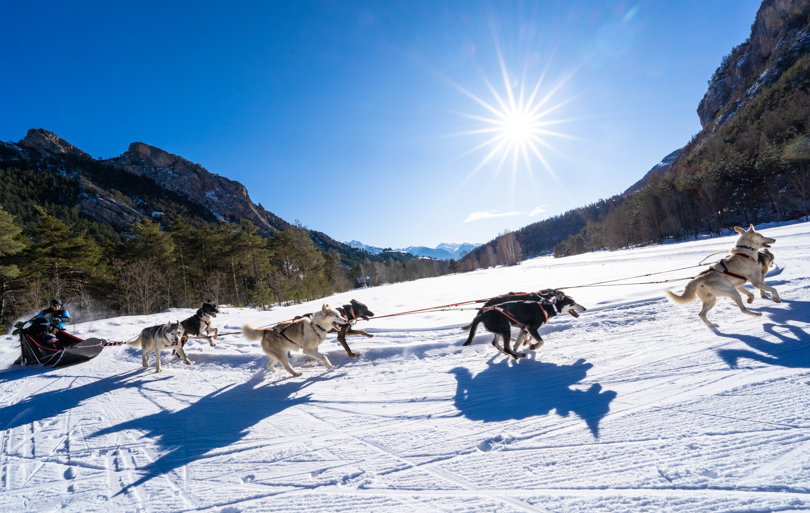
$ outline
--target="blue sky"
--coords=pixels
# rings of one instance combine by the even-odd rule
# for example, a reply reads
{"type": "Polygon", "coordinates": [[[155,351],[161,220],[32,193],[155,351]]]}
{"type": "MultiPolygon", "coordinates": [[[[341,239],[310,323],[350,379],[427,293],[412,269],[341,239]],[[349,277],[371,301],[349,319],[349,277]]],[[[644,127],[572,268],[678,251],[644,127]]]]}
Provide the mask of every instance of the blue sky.
{"type": "Polygon", "coordinates": [[[49,129],[95,157],[113,158],[137,140],[172,152],[246,185],[253,200],[288,221],[298,220],[339,240],[357,240],[380,247],[433,246],[442,242],[484,242],[501,233],[624,191],[669,152],[684,145],[700,128],[696,110],[710,76],[725,54],[747,37],[760,2],[750,0],[490,2],[467,1],[335,2],[44,2],[12,0],[4,4],[0,28],[4,73],[0,85],[0,140],[17,141],[31,128],[49,129]],[[516,100],[525,77],[525,99],[543,74],[534,104],[548,97],[538,112],[554,108],[539,121],[545,123],[535,145],[546,163],[527,149],[530,170],[521,151],[516,166],[509,152],[499,170],[500,151],[480,165],[501,140],[470,153],[500,132],[465,133],[496,126],[480,118],[498,118],[486,105],[503,112],[487,85],[487,81],[509,107],[503,69],[516,100]]]}

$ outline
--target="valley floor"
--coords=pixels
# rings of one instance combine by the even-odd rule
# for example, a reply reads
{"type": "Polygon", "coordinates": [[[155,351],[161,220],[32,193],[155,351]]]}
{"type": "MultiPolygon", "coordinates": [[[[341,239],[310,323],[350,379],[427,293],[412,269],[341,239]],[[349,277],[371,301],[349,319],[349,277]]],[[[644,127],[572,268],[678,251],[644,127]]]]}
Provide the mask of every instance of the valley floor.
{"type": "MultiPolygon", "coordinates": [[[[488,344],[492,336],[480,331],[473,346],[461,348],[466,334],[458,329],[475,315],[472,310],[401,316],[359,323],[376,338],[349,337],[349,344],[363,356],[351,360],[331,335],[322,348],[335,366],[330,372],[295,355],[292,366],[303,369],[303,377],[291,378],[281,369],[269,374],[261,348],[237,335],[222,337],[214,349],[196,340],[187,347],[192,367],[163,352],[164,373],[141,367],[140,350],[112,346],[88,363],[56,370],[11,367],[18,354],[14,338],[0,336],[0,511],[211,511],[229,513],[257,511],[448,512],[779,511],[810,510],[810,223],[763,229],[775,242],[776,266],[765,281],[779,289],[783,304],[757,297],[751,309],[764,313],[759,319],[746,316],[724,298],[708,316],[721,327],[709,330],[697,317],[699,302],[680,308],[663,299],[663,285],[572,288],[567,292],[589,309],[578,319],[557,316],[541,331],[547,344],[522,362],[508,360],[488,344]]],[[[326,299],[333,307],[357,298],[379,315],[520,291],[569,286],[690,266],[711,253],[732,248],[734,236],[558,259],[543,256],[516,266],[354,291],[326,299]]],[[[72,334],[119,340],[132,338],[144,327],[189,316],[194,310],[174,310],[151,316],[114,318],[69,327],[72,334]]],[[[318,308],[323,301],[264,312],[227,307],[215,322],[222,332],[238,331],[244,322],[265,326],[318,308]]],[[[688,270],[640,281],[695,275],[688,270]]]]}

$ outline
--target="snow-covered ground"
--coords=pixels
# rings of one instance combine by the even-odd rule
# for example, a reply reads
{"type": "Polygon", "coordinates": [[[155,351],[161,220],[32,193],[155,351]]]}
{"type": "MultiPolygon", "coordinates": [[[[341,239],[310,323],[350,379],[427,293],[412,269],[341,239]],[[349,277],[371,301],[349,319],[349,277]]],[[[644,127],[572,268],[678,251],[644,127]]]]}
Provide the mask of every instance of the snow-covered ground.
{"type": "MultiPolygon", "coordinates": [[[[697,318],[698,302],[680,308],[664,300],[661,285],[569,289],[569,293],[589,310],[579,318],[556,317],[541,331],[547,344],[522,362],[508,360],[488,344],[492,336],[481,331],[473,346],[461,348],[465,335],[458,328],[474,316],[471,310],[400,316],[359,323],[376,338],[350,337],[349,342],[363,357],[350,359],[331,335],[321,348],[336,366],[331,372],[296,355],[292,365],[303,369],[303,376],[291,379],[280,367],[274,377],[265,368],[266,357],[257,345],[235,335],[222,338],[215,349],[195,340],[188,347],[191,367],[163,352],[164,373],[140,367],[140,352],[128,347],[109,347],[89,363],[53,370],[11,367],[18,353],[12,337],[0,338],[0,511],[211,511],[229,513],[253,511],[443,511],[782,511],[810,509],[810,223],[764,229],[775,239],[776,268],[766,281],[780,290],[783,304],[757,298],[751,308],[764,313],[759,319],[743,315],[725,298],[708,316],[721,327],[711,331],[697,318]]],[[[350,292],[326,299],[332,306],[359,299],[380,315],[517,291],[576,285],[694,265],[709,253],[731,248],[734,236],[559,259],[540,257],[513,268],[488,270],[350,292]]],[[[69,327],[78,336],[125,340],[147,326],[192,315],[192,309],[149,316],[116,318],[69,327]]],[[[322,301],[264,312],[229,308],[215,320],[221,331],[237,331],[245,321],[261,327],[317,308],[322,301]]],[[[640,280],[690,276],[689,270],[640,280]]]]}

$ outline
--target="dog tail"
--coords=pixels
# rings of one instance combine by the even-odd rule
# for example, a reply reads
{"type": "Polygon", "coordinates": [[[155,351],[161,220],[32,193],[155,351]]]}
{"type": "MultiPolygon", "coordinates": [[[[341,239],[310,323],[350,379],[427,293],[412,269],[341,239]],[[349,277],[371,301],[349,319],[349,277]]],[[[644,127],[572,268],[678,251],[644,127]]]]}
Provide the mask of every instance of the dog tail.
{"type": "Polygon", "coordinates": [[[462,331],[469,332],[472,326],[472,323],[471,323],[467,325],[462,327],[461,328],[462,331]]]}
{"type": "Polygon", "coordinates": [[[141,346],[141,339],[140,334],[139,336],[132,340],[125,342],[125,344],[136,348],[140,348],[141,346]]]}
{"type": "Polygon", "coordinates": [[[687,304],[691,302],[695,299],[698,285],[697,280],[691,280],[687,285],[681,295],[678,295],[673,292],[669,290],[664,290],[669,300],[676,304],[681,305],[687,304]]]}
{"type": "Polygon", "coordinates": [[[243,336],[249,340],[258,340],[262,339],[265,333],[265,329],[257,329],[253,328],[250,324],[245,324],[242,328],[242,332],[243,336]]]}

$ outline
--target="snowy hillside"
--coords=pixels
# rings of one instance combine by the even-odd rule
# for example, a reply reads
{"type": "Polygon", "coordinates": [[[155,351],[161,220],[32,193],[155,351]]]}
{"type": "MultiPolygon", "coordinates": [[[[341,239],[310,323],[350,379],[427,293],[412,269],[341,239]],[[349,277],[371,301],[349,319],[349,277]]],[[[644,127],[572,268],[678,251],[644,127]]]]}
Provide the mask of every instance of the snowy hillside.
{"type": "MultiPolygon", "coordinates": [[[[589,309],[578,318],[556,317],[541,331],[547,344],[522,362],[507,360],[489,344],[492,335],[481,332],[472,347],[460,347],[466,336],[458,328],[474,316],[471,310],[400,316],[358,323],[376,338],[349,337],[349,344],[363,356],[350,360],[331,334],[322,348],[335,366],[330,372],[295,355],[292,365],[305,373],[292,379],[280,369],[271,376],[259,347],[238,336],[225,336],[214,349],[195,341],[186,350],[194,365],[187,367],[164,351],[164,373],[141,368],[139,350],[111,346],[89,363],[55,370],[10,367],[17,354],[12,338],[3,336],[0,357],[0,511],[163,512],[197,510],[231,513],[259,511],[446,512],[782,511],[810,509],[810,334],[810,223],[763,229],[775,242],[776,267],[765,281],[779,289],[783,304],[757,298],[751,308],[764,314],[760,319],[742,315],[730,300],[721,299],[708,317],[721,327],[711,331],[697,318],[698,302],[680,308],[663,299],[663,284],[572,289],[568,293],[589,309]]],[[[559,259],[541,257],[516,266],[359,290],[327,298],[335,306],[356,298],[381,315],[518,291],[577,285],[689,266],[714,252],[731,248],[734,236],[559,259]]],[[[124,317],[71,326],[76,335],[125,340],[147,326],[192,315],[191,309],[144,317],[124,317]]],[[[237,331],[245,321],[260,327],[316,309],[322,301],[264,312],[229,308],[215,320],[221,331],[237,331]]],[[[695,275],[689,270],[638,281],[695,275]]]]}

